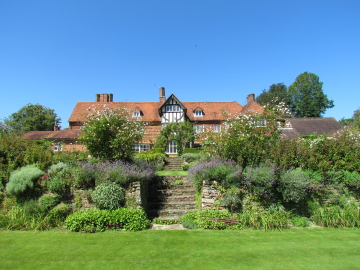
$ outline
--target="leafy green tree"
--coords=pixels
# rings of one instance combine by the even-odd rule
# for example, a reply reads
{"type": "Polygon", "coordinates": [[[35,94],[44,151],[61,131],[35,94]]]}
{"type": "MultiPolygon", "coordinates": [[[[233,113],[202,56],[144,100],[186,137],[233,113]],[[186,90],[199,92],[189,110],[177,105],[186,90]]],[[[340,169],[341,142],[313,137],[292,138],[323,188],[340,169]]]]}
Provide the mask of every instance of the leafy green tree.
{"type": "Polygon", "coordinates": [[[354,126],[360,129],[360,109],[356,110],[355,109],[353,116],[354,122],[354,126]]]}
{"type": "Polygon", "coordinates": [[[186,146],[195,140],[195,136],[193,127],[192,123],[188,121],[183,122],[169,123],[162,129],[158,138],[155,144],[155,147],[160,148],[166,148],[166,147],[170,141],[175,140],[176,142],[178,155],[182,154],[186,146]]]}
{"type": "Polygon", "coordinates": [[[256,102],[263,106],[267,106],[272,105],[274,106],[281,102],[288,103],[288,98],[289,100],[287,86],[282,83],[278,83],[276,84],[272,84],[266,92],[265,88],[262,93],[256,98],[256,102]]]}
{"type": "Polygon", "coordinates": [[[39,104],[27,104],[26,106],[22,107],[19,111],[12,114],[6,119],[5,118],[4,122],[12,131],[19,132],[23,133],[33,131],[50,131],[54,129],[54,125],[55,123],[59,125],[61,119],[57,117],[57,114],[51,109],[43,106],[39,104]]]}
{"type": "Polygon", "coordinates": [[[86,146],[90,154],[95,157],[104,160],[130,160],[133,153],[133,149],[134,145],[142,140],[144,133],[144,127],[145,123],[136,117],[132,117],[130,109],[125,108],[117,108],[115,109],[106,107],[99,109],[92,107],[89,111],[81,139],[86,146]]]}
{"type": "Polygon", "coordinates": [[[354,119],[352,118],[346,118],[348,119],[343,118],[338,121],[341,126],[353,126],[354,124],[354,119]]]}
{"type": "Polygon", "coordinates": [[[348,118],[348,119],[343,118],[338,122],[343,126],[348,126],[353,127],[360,128],[360,109],[356,110],[355,110],[353,115],[352,118],[348,118]]]}
{"type": "Polygon", "coordinates": [[[321,117],[325,113],[326,109],[334,107],[333,100],[329,100],[323,92],[322,87],[323,83],[319,81],[319,77],[315,73],[304,72],[298,76],[293,84],[289,88],[289,99],[290,109],[295,117],[321,117]]]}

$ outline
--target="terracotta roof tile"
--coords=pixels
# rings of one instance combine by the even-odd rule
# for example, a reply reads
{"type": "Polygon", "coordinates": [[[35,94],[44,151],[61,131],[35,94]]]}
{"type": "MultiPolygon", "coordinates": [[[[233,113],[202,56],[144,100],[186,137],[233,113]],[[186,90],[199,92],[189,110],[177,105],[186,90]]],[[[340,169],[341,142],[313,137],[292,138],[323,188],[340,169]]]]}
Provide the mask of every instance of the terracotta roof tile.
{"type": "Polygon", "coordinates": [[[48,139],[56,140],[69,139],[77,139],[82,132],[82,130],[61,130],[57,131],[35,131],[27,133],[22,136],[23,139],[35,140],[48,139]]]}
{"type": "MultiPolygon", "coordinates": [[[[87,109],[93,106],[100,108],[105,105],[111,108],[126,107],[132,110],[141,110],[142,114],[142,121],[161,121],[159,111],[158,109],[161,107],[161,103],[157,102],[105,102],[107,103],[99,102],[78,102],[75,107],[69,119],[69,122],[81,122],[85,120],[87,113],[87,109]]],[[[186,107],[187,111],[187,117],[192,121],[203,121],[220,120],[224,120],[223,111],[227,111],[227,112],[232,114],[239,113],[243,110],[243,106],[235,101],[231,102],[181,102],[186,107]],[[199,107],[203,109],[204,115],[201,117],[194,117],[193,111],[199,107]]]]}

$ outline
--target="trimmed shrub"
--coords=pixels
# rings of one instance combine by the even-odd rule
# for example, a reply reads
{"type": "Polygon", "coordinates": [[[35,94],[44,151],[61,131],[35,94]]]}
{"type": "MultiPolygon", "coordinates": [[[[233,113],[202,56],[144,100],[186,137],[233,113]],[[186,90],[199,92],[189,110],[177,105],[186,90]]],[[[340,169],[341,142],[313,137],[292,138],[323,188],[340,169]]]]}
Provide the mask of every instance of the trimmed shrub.
{"type": "Polygon", "coordinates": [[[35,187],[35,182],[40,179],[39,178],[45,174],[44,172],[33,165],[27,165],[11,173],[9,182],[6,186],[6,191],[11,195],[13,195],[19,198],[28,192],[32,191],[35,187]]]}
{"type": "Polygon", "coordinates": [[[92,198],[98,207],[99,209],[103,209],[114,210],[121,207],[124,203],[125,196],[124,193],[124,189],[118,185],[114,183],[108,182],[110,183],[105,183],[101,184],[95,188],[95,189],[92,193],[92,198]]]}
{"type": "Polygon", "coordinates": [[[81,232],[101,232],[108,228],[109,229],[117,229],[122,228],[126,230],[135,231],[146,229],[150,224],[150,220],[147,219],[145,212],[141,209],[120,208],[114,211],[110,210],[93,210],[79,211],[75,213],[68,216],[65,222],[68,229],[72,231],[81,232]]]}

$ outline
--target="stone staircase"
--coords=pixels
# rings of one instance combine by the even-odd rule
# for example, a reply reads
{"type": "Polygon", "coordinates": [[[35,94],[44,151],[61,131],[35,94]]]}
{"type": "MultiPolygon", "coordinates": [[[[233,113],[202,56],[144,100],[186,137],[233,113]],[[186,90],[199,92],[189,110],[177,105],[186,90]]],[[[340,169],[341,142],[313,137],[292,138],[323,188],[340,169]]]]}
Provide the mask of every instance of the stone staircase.
{"type": "Polygon", "coordinates": [[[182,169],[181,167],[183,162],[181,158],[182,157],[167,157],[165,161],[165,166],[164,170],[169,171],[181,171],[182,169]]]}
{"type": "Polygon", "coordinates": [[[191,210],[195,209],[196,207],[195,201],[196,197],[196,188],[192,183],[188,181],[186,176],[163,176],[156,178],[149,183],[148,204],[147,206],[148,210],[148,215],[150,219],[158,218],[167,219],[175,219],[180,218],[184,214],[191,210]]]}

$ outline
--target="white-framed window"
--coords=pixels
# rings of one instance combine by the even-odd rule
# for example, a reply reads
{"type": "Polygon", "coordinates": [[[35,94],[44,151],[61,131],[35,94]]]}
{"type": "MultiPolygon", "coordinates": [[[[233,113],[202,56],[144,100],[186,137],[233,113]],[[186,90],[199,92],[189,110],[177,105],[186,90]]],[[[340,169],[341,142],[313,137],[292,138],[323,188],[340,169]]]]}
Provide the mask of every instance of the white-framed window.
{"type": "Polygon", "coordinates": [[[194,128],[194,133],[196,134],[204,132],[204,126],[202,125],[195,125],[194,128]]]}
{"type": "Polygon", "coordinates": [[[220,132],[221,130],[221,125],[214,125],[213,129],[215,133],[216,132],[220,132]]]}
{"type": "Polygon", "coordinates": [[[168,112],[180,112],[181,110],[179,105],[166,105],[165,109],[167,113],[168,112]]]}
{"type": "Polygon", "coordinates": [[[177,154],[177,151],[176,142],[177,141],[173,140],[171,141],[170,141],[167,147],[166,152],[168,154],[177,154]]]}
{"type": "Polygon", "coordinates": [[[202,110],[197,110],[194,112],[194,116],[197,117],[202,117],[204,115],[202,110]]]}
{"type": "Polygon", "coordinates": [[[53,151],[62,151],[62,144],[59,142],[55,142],[51,144],[53,145],[53,151]]]}
{"type": "Polygon", "coordinates": [[[138,110],[136,110],[132,112],[132,117],[140,117],[141,116],[141,112],[138,110]]]}
{"type": "Polygon", "coordinates": [[[150,149],[150,145],[148,144],[136,144],[134,147],[134,151],[138,152],[149,151],[150,149]]]}
{"type": "Polygon", "coordinates": [[[252,120],[250,121],[256,125],[256,127],[265,127],[266,125],[266,120],[264,119],[261,119],[257,120],[252,120]]]}

